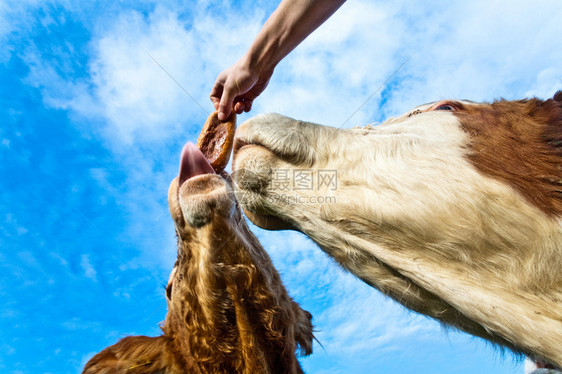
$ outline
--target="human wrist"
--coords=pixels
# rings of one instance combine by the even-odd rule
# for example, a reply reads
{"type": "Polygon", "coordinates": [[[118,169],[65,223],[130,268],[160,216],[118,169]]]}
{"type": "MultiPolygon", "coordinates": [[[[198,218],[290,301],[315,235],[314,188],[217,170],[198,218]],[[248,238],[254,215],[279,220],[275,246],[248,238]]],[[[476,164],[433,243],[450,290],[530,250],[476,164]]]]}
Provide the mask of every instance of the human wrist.
{"type": "Polygon", "coordinates": [[[262,42],[256,41],[249,49],[242,58],[243,65],[251,71],[259,74],[260,75],[267,72],[272,72],[283,57],[277,57],[276,47],[266,41],[262,42]]]}

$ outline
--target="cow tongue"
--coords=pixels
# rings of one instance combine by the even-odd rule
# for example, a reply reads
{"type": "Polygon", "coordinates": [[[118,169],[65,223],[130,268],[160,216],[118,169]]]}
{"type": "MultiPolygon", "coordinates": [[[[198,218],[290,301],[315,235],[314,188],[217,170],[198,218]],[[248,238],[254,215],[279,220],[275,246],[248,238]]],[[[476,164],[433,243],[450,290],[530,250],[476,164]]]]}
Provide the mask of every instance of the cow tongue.
{"type": "Polygon", "coordinates": [[[216,173],[201,151],[193,143],[189,142],[184,145],[182,151],[180,163],[179,182],[180,187],[187,179],[198,175],[216,173]]]}

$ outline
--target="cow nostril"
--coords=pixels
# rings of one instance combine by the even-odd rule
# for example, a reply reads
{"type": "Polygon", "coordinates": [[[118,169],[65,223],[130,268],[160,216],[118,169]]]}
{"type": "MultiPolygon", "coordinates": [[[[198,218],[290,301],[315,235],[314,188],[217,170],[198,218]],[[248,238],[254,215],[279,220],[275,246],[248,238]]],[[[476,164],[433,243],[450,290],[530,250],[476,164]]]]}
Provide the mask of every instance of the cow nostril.
{"type": "Polygon", "coordinates": [[[238,151],[243,147],[250,144],[250,143],[244,141],[237,138],[236,137],[234,141],[233,152],[233,156],[235,156],[238,151]]]}
{"type": "Polygon", "coordinates": [[[271,170],[258,170],[258,171],[247,169],[241,169],[234,171],[232,176],[234,181],[235,186],[235,191],[244,190],[253,191],[258,193],[263,191],[270,183],[270,178],[265,178],[263,177],[271,174],[271,170]]]}

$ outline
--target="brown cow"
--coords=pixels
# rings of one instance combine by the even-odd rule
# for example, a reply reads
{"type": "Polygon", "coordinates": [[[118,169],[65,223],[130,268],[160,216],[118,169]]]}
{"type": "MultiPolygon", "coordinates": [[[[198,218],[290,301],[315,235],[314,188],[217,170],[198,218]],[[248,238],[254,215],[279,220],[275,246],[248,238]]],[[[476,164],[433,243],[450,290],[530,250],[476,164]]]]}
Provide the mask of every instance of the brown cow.
{"type": "Polygon", "coordinates": [[[179,177],[172,180],[168,195],[169,207],[176,229],[178,240],[178,256],[166,289],[168,313],[162,327],[163,335],[158,337],[133,336],[125,338],[94,356],[85,366],[83,374],[120,373],[164,373],[169,374],[192,373],[243,373],[248,374],[265,373],[303,373],[296,355],[297,346],[306,355],[311,354],[313,334],[310,314],[290,298],[268,255],[248,227],[234,198],[229,177],[225,172],[220,176],[215,173],[201,152],[189,142],[183,149],[179,177]]]}

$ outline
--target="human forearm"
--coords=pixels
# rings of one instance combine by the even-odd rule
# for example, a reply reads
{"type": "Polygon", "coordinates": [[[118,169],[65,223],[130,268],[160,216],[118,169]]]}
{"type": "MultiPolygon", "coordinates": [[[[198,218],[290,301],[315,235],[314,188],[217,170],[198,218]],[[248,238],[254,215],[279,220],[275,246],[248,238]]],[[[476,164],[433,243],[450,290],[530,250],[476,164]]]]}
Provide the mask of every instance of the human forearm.
{"type": "Polygon", "coordinates": [[[218,112],[219,120],[225,120],[233,110],[240,114],[244,111],[249,111],[255,98],[260,95],[267,86],[274,69],[279,62],[339,8],[346,0],[282,0],[279,6],[269,18],[244,56],[231,67],[220,73],[211,91],[210,98],[218,112]]]}
{"type": "Polygon", "coordinates": [[[250,69],[265,71],[273,70],[278,63],[337,10],[346,0],[283,0],[266,22],[244,57],[250,69]]]}

